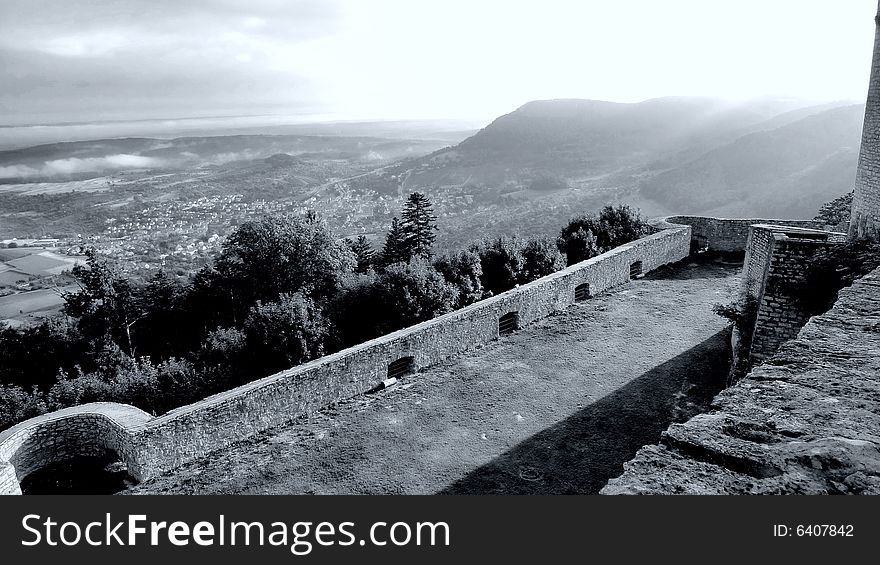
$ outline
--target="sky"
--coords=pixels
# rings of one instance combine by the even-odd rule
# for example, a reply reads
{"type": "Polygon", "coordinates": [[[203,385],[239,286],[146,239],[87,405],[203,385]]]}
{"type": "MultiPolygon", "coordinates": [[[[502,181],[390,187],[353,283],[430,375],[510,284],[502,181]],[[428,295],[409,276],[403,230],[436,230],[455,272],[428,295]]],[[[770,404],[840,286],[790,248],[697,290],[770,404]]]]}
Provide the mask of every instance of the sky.
{"type": "Polygon", "coordinates": [[[600,0],[0,0],[0,125],[240,115],[281,115],[317,119],[493,118],[534,99],[585,98],[629,102],[664,96],[714,96],[737,99],[766,96],[865,101],[877,8],[876,0],[600,0]]]}

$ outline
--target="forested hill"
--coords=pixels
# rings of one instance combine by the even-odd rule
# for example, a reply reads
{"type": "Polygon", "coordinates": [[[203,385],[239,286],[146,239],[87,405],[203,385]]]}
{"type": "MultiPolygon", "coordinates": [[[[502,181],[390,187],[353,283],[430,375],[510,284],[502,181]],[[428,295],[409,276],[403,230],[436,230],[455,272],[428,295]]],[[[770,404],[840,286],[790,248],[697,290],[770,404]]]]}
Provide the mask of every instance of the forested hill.
{"type": "Polygon", "coordinates": [[[853,155],[857,151],[863,106],[842,103],[810,106],[790,100],[765,99],[736,103],[707,98],[660,98],[637,103],[618,103],[590,100],[548,100],[531,102],[499,118],[463,142],[419,160],[406,177],[405,189],[455,185],[532,191],[532,198],[540,198],[542,193],[578,189],[623,191],[653,203],[659,209],[697,213],[720,210],[734,202],[741,204],[735,212],[750,215],[768,215],[771,201],[776,209],[782,202],[794,202],[797,215],[812,213],[823,202],[846,191],[852,183],[853,155]],[[758,194],[765,195],[774,193],[764,201],[753,199],[758,194]]]}

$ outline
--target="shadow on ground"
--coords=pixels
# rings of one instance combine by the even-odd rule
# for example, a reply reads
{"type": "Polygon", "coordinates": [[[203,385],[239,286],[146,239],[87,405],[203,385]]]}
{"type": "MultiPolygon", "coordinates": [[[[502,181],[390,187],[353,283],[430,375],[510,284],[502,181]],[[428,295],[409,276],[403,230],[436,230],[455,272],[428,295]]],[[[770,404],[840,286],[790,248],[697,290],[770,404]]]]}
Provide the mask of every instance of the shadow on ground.
{"type": "Polygon", "coordinates": [[[743,265],[743,255],[738,253],[705,252],[697,255],[691,255],[679,262],[661,266],[645,275],[646,280],[675,280],[729,278],[732,271],[737,272],[741,270],[743,265]]]}
{"type": "Polygon", "coordinates": [[[437,494],[595,494],[612,478],[622,474],[622,464],[632,458],[641,446],[658,442],[661,433],[673,422],[679,422],[707,409],[713,397],[723,388],[730,365],[729,330],[722,330],[700,344],[645,373],[628,384],[588,406],[566,419],[534,435],[482,467],[476,469],[442,490],[437,494]]]}

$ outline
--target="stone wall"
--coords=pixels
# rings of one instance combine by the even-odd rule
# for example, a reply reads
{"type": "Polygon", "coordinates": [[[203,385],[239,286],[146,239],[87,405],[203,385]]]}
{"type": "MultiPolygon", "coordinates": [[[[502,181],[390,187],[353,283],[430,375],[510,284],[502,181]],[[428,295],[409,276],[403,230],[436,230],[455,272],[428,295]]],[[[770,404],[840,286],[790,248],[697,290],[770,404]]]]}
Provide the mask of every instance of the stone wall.
{"type": "Polygon", "coordinates": [[[878,8],[878,15],[875,19],[875,38],[873,55],[859,157],[856,175],[850,225],[850,237],[880,237],[880,26],[880,8],[878,8]]]}
{"type": "Polygon", "coordinates": [[[624,466],[623,475],[608,482],[601,494],[880,494],[880,309],[880,268],[843,290],[832,310],[809,320],[795,339],[784,344],[772,358],[714,399],[711,411],[667,428],[658,444],[644,447],[624,466]]]}
{"type": "Polygon", "coordinates": [[[772,252],[773,242],[772,228],[766,224],[757,224],[750,227],[743,268],[742,289],[743,294],[759,301],[767,273],[767,269],[772,252]]]}
{"type": "MultiPolygon", "coordinates": [[[[629,281],[631,264],[641,260],[644,273],[688,256],[691,238],[690,227],[678,225],[643,238],[543,278],[465,308],[324,357],[172,411],[155,419],[132,407],[115,404],[84,405],[31,419],[0,433],[0,471],[10,463],[19,480],[41,466],[72,456],[110,449],[118,453],[133,477],[143,481],[265,430],[285,423],[335,402],[369,391],[386,378],[388,365],[401,357],[413,357],[416,370],[499,338],[498,319],[509,312],[518,312],[520,325],[526,325],[573,304],[575,287],[586,282],[594,294],[629,281]]],[[[2,479],[0,474],[0,486],[7,494],[18,491],[17,481],[11,489],[2,479]]]]}
{"type": "Polygon", "coordinates": [[[792,286],[804,280],[808,259],[820,250],[845,241],[846,234],[767,224],[751,225],[743,272],[743,294],[757,306],[748,358],[752,363],[760,362],[776,351],[781,344],[795,337],[809,317],[792,294],[792,286]]]}
{"type": "Polygon", "coordinates": [[[0,493],[17,493],[19,480],[41,467],[77,456],[100,456],[109,451],[114,452],[124,461],[134,467],[132,475],[139,478],[137,467],[138,446],[132,439],[132,432],[154,418],[142,410],[131,406],[114,403],[93,403],[61,410],[30,419],[0,433],[0,493]],[[7,482],[10,470],[14,485],[7,482]]]}
{"type": "Polygon", "coordinates": [[[729,219],[695,216],[670,216],[657,219],[650,222],[656,229],[665,229],[677,225],[687,225],[691,227],[693,244],[695,248],[709,251],[726,252],[745,252],[749,234],[749,227],[755,224],[768,224],[824,230],[824,225],[820,222],[809,220],[759,219],[729,219]]]}

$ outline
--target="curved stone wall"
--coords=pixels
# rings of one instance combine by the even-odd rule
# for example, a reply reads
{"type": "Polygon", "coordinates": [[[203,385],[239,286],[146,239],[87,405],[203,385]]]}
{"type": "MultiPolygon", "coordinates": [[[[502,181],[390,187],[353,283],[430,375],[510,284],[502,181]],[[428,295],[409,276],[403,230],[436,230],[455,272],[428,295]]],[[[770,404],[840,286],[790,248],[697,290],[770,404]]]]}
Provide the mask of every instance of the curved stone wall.
{"type": "Polygon", "coordinates": [[[575,303],[575,288],[587,282],[593,295],[629,281],[631,264],[641,261],[643,273],[685,258],[690,251],[691,227],[684,225],[671,225],[665,229],[525,285],[442,316],[381,337],[171,411],[155,418],[133,407],[109,403],[98,403],[62,410],[23,422],[0,434],[0,493],[20,493],[18,482],[33,471],[45,465],[79,455],[95,455],[111,449],[127,464],[130,475],[143,481],[270,428],[282,425],[330,404],[369,391],[386,378],[389,364],[403,357],[412,357],[417,370],[499,338],[499,317],[517,311],[520,326],[531,323],[575,303]]]}
{"type": "Polygon", "coordinates": [[[127,464],[130,472],[137,479],[141,478],[137,457],[140,447],[134,439],[133,432],[151,420],[152,416],[132,406],[114,403],[92,403],[58,411],[30,419],[0,433],[0,493],[20,493],[19,481],[32,472],[47,465],[79,456],[101,456],[109,451],[114,453],[127,464]]]}

